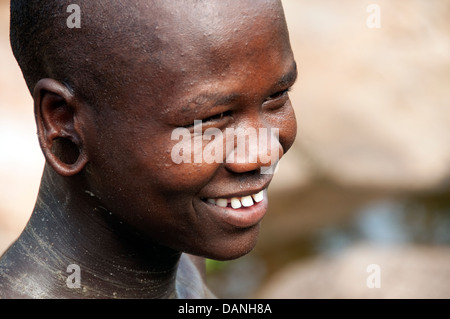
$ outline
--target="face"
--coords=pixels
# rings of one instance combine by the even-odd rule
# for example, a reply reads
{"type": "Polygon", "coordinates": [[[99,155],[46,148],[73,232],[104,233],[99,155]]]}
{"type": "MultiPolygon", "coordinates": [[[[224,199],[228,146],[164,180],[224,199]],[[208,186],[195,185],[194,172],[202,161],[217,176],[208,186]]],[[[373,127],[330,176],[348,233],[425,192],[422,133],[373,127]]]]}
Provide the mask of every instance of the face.
{"type": "MultiPolygon", "coordinates": [[[[240,156],[233,147],[223,151],[223,161],[182,163],[176,164],[171,152],[181,141],[172,137],[173,130],[182,127],[192,133],[188,142],[197,143],[200,135],[200,146],[203,150],[214,142],[223,145],[230,143],[229,130],[266,129],[267,133],[278,129],[277,140],[268,147],[280,157],[292,146],[296,133],[296,122],[287,91],[294,83],[297,72],[281,7],[277,1],[249,1],[230,2],[226,1],[200,2],[181,9],[173,4],[160,9],[156,21],[148,11],[148,22],[141,18],[142,28],[136,31],[152,28],[159,30],[156,34],[158,45],[164,49],[158,56],[158,65],[144,64],[146,51],[123,52],[122,59],[134,62],[126,71],[131,79],[116,94],[119,98],[115,105],[92,114],[84,129],[86,151],[89,157],[86,178],[87,186],[101,201],[103,206],[147,239],[177,250],[216,259],[229,259],[238,257],[250,251],[256,243],[260,223],[267,209],[267,191],[272,175],[261,173],[261,161],[251,161],[249,153],[244,154],[247,160],[229,162],[230,155],[240,156]],[[202,140],[202,134],[211,127],[224,134],[211,141],[202,140]]],[[[149,10],[142,6],[141,17],[149,10]]]]}

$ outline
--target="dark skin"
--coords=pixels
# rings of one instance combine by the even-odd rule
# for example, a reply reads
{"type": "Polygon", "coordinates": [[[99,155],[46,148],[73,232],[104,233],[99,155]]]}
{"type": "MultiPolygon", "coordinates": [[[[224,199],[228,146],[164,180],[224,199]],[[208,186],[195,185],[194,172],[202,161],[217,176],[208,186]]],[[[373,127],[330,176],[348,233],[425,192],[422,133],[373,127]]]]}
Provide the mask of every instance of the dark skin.
{"type": "MultiPolygon", "coordinates": [[[[130,80],[114,94],[118,98],[113,107],[95,108],[81,99],[61,82],[50,78],[41,79],[36,85],[33,94],[39,141],[46,159],[46,164],[34,212],[24,231],[0,261],[0,297],[69,298],[207,298],[212,296],[204,282],[204,261],[199,256],[222,260],[237,258],[249,252],[256,245],[261,217],[249,219],[250,209],[242,208],[239,218],[234,218],[232,208],[222,208],[206,203],[207,198],[228,198],[266,192],[272,176],[260,173],[261,161],[225,162],[228,154],[224,154],[224,163],[173,163],[169,152],[177,142],[170,138],[174,128],[182,126],[192,129],[193,120],[204,120],[203,128],[279,128],[279,141],[269,150],[283,156],[293,143],[296,133],[296,121],[287,91],[294,83],[297,73],[281,6],[278,1],[261,2],[246,0],[229,6],[228,1],[213,1],[179,9],[179,5],[168,1],[159,10],[161,45],[164,50],[157,73],[154,68],[138,66],[122,70],[130,80]],[[68,289],[66,267],[71,264],[79,264],[82,274],[81,289],[68,289]]],[[[118,60],[141,61],[143,52],[119,50],[113,52],[118,60]]],[[[137,33],[143,33],[148,22],[142,21],[137,33]]],[[[258,205],[260,211],[266,211],[267,199],[258,205]]],[[[142,5],[141,12],[146,13],[145,1],[137,1],[142,5]]]]}

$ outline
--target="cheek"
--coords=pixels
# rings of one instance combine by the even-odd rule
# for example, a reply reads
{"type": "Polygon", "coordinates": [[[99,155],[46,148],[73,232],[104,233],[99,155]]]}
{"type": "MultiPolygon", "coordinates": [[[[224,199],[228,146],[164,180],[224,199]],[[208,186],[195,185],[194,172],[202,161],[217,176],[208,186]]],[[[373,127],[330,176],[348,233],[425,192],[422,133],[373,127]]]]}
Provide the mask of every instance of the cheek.
{"type": "Polygon", "coordinates": [[[134,138],[140,143],[121,145],[117,145],[119,161],[115,163],[112,169],[116,178],[116,183],[124,185],[123,189],[129,189],[131,194],[139,194],[148,198],[155,200],[160,197],[159,201],[165,201],[164,196],[167,198],[175,198],[184,202],[183,197],[187,199],[201,190],[202,187],[207,184],[214,174],[220,164],[214,163],[207,164],[202,160],[195,160],[196,145],[200,145],[199,149],[201,156],[207,142],[194,143],[194,141],[190,141],[191,147],[187,147],[186,141],[179,142],[170,138],[169,134],[149,137],[143,136],[134,138]],[[180,154],[185,155],[181,160],[173,154],[180,154]],[[179,153],[180,144],[183,148],[179,153]],[[124,147],[129,147],[125,149],[120,149],[124,147]]]}
{"type": "Polygon", "coordinates": [[[275,114],[268,119],[273,129],[274,128],[279,128],[279,140],[285,154],[294,143],[297,133],[297,123],[294,110],[289,100],[284,107],[275,114]]]}
{"type": "Polygon", "coordinates": [[[192,140],[178,143],[167,143],[168,146],[159,152],[166,155],[157,162],[158,169],[155,171],[158,182],[172,192],[178,192],[197,193],[209,182],[216,172],[221,162],[223,162],[223,156],[219,154],[221,159],[215,157],[215,151],[220,148],[214,146],[219,144],[215,141],[210,142],[202,141],[196,143],[192,140]]]}
{"type": "MultiPolygon", "coordinates": [[[[184,140],[177,138],[171,138],[172,130],[159,134],[148,134],[149,130],[141,130],[139,131],[128,131],[126,135],[120,136],[116,135],[112,136],[98,135],[96,142],[90,151],[92,155],[90,182],[92,189],[88,190],[100,197],[109,210],[129,215],[144,216],[150,211],[172,212],[192,205],[192,201],[195,196],[213,177],[221,164],[216,162],[206,163],[202,160],[197,164],[194,160],[194,141],[190,134],[184,140]],[[180,161],[173,157],[177,147],[183,146],[190,161],[180,161]],[[191,145],[190,149],[187,145],[191,145]]],[[[205,156],[208,152],[208,146],[215,144],[210,141],[200,141],[200,148],[205,156]]]]}

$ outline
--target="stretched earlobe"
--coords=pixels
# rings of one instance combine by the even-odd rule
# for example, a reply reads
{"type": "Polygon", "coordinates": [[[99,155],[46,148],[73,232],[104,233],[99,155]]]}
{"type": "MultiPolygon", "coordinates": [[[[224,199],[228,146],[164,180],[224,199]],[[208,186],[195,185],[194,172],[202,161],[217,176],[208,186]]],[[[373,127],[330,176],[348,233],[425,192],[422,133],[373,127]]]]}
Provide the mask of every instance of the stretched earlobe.
{"type": "Polygon", "coordinates": [[[77,116],[79,106],[76,101],[72,93],[64,84],[52,79],[41,79],[36,85],[33,93],[35,118],[37,127],[39,142],[47,163],[59,174],[63,176],[71,176],[80,173],[88,161],[88,157],[83,148],[83,143],[82,132],[80,132],[77,116]]]}

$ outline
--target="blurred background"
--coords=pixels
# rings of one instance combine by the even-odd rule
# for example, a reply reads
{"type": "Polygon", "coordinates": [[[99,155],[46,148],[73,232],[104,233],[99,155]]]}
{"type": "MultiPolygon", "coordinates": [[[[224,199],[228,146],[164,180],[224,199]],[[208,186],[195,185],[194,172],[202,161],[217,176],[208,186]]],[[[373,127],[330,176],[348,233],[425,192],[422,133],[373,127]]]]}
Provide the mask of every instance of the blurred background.
{"type": "MultiPolygon", "coordinates": [[[[450,298],[450,1],[404,0],[391,1],[387,0],[283,0],[293,48],[299,68],[299,79],[290,95],[298,120],[298,136],[295,144],[282,161],[269,191],[269,213],[263,221],[258,245],[249,255],[227,263],[208,260],[208,283],[217,296],[227,298],[450,298]],[[369,285],[374,275],[379,275],[380,288],[369,285]],[[378,265],[379,272],[375,273],[368,268],[372,264],[378,265]]],[[[22,230],[32,211],[44,162],[36,137],[32,101],[8,43],[9,1],[0,0],[0,253],[4,251],[22,230]]]]}

